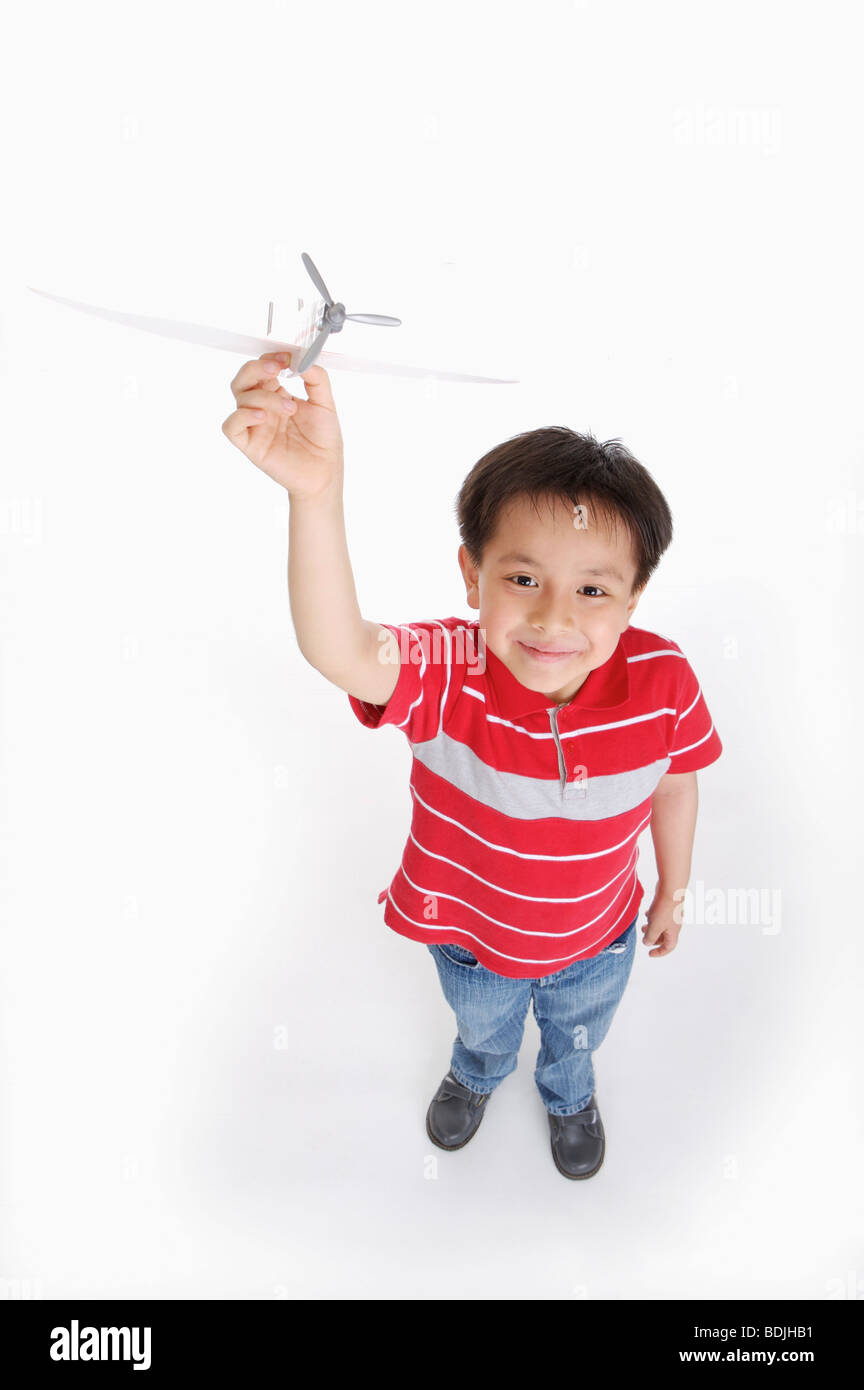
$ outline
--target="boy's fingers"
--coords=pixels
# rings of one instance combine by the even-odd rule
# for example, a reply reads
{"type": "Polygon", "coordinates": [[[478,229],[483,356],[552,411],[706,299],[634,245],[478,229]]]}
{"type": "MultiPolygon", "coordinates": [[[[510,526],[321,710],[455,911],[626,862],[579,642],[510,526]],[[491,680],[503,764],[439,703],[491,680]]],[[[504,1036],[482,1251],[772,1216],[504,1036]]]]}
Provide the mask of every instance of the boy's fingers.
{"type": "Polygon", "coordinates": [[[253,387],[278,380],[278,371],[289,365],[287,353],[272,353],[245,363],[239,370],[229,385],[235,397],[253,387]],[[274,365],[279,369],[276,371],[271,370],[274,365]]]}
{"type": "Polygon", "coordinates": [[[317,362],[300,374],[306,388],[308,400],[314,404],[331,409],[336,409],[328,374],[317,362]]]}
{"type": "Polygon", "coordinates": [[[275,388],[254,386],[237,394],[236,398],[238,406],[251,407],[257,406],[266,410],[271,410],[279,407],[280,399],[291,399],[290,394],[277,384],[275,388]]]}
{"type": "Polygon", "coordinates": [[[222,430],[223,434],[235,445],[244,450],[248,443],[248,430],[254,426],[267,424],[266,416],[260,414],[258,410],[246,407],[240,407],[223,421],[222,430]]]}

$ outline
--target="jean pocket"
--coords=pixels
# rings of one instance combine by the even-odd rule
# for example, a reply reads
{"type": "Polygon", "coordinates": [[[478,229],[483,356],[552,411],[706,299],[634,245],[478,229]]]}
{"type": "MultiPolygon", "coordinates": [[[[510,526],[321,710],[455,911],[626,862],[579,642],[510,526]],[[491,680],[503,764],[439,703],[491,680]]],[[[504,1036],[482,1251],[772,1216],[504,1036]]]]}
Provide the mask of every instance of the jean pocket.
{"type": "Polygon", "coordinates": [[[639,914],[623,932],[605,948],[600,952],[600,956],[610,956],[621,955],[629,950],[635,937],[635,929],[639,914]]]}
{"type": "Polygon", "coordinates": [[[469,968],[477,968],[479,963],[476,957],[466,948],[454,943],[436,943],[436,948],[450,963],[469,968]]]}

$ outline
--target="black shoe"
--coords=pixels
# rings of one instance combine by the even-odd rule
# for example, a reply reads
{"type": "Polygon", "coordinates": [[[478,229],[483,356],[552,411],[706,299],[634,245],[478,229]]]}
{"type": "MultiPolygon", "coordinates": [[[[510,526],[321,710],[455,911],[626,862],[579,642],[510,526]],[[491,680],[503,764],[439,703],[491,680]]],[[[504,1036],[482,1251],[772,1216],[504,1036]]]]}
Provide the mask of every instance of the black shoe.
{"type": "Polygon", "coordinates": [[[592,1095],[587,1107],[573,1115],[563,1116],[554,1115],[547,1111],[551,1133],[552,1156],[558,1170],[567,1178],[582,1179],[592,1176],[599,1170],[605,1156],[605,1135],[599,1111],[596,1105],[596,1096],[592,1095]]]}
{"type": "Polygon", "coordinates": [[[487,1095],[474,1092],[457,1081],[449,1071],[438,1087],[428,1109],[426,1119],[426,1130],[432,1142],[443,1149],[454,1150],[462,1147],[473,1137],[483,1117],[487,1095]]]}

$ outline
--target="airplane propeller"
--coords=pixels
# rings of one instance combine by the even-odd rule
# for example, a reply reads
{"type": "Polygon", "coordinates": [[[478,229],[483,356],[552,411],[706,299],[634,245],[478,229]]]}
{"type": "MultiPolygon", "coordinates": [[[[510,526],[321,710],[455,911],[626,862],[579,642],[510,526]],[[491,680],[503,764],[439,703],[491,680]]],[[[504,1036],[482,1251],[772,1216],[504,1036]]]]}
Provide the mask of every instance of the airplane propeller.
{"type": "Polygon", "coordinates": [[[298,373],[302,373],[317,356],[330,334],[340,332],[346,320],[384,326],[401,326],[401,320],[391,316],[361,313],[355,314],[346,314],[344,303],[334,301],[320,273],[308,253],[302,251],[301,258],[312,280],[323,299],[325,305],[322,324],[320,331],[308,349],[297,369],[298,373]]]}

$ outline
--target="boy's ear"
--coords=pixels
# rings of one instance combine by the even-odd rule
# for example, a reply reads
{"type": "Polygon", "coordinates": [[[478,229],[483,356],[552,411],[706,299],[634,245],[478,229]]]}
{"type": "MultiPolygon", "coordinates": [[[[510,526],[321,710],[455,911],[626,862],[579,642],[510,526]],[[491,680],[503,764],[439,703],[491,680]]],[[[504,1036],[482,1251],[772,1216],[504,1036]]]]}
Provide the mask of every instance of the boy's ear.
{"type": "Polygon", "coordinates": [[[645,590],[647,582],[638,589],[632,591],[627,607],[628,620],[632,615],[636,608],[645,590]]]}
{"type": "Polygon", "coordinates": [[[466,593],[468,605],[473,608],[479,609],[479,595],[477,579],[478,572],[470,562],[464,543],[459,546],[457,557],[466,587],[466,593]]]}

